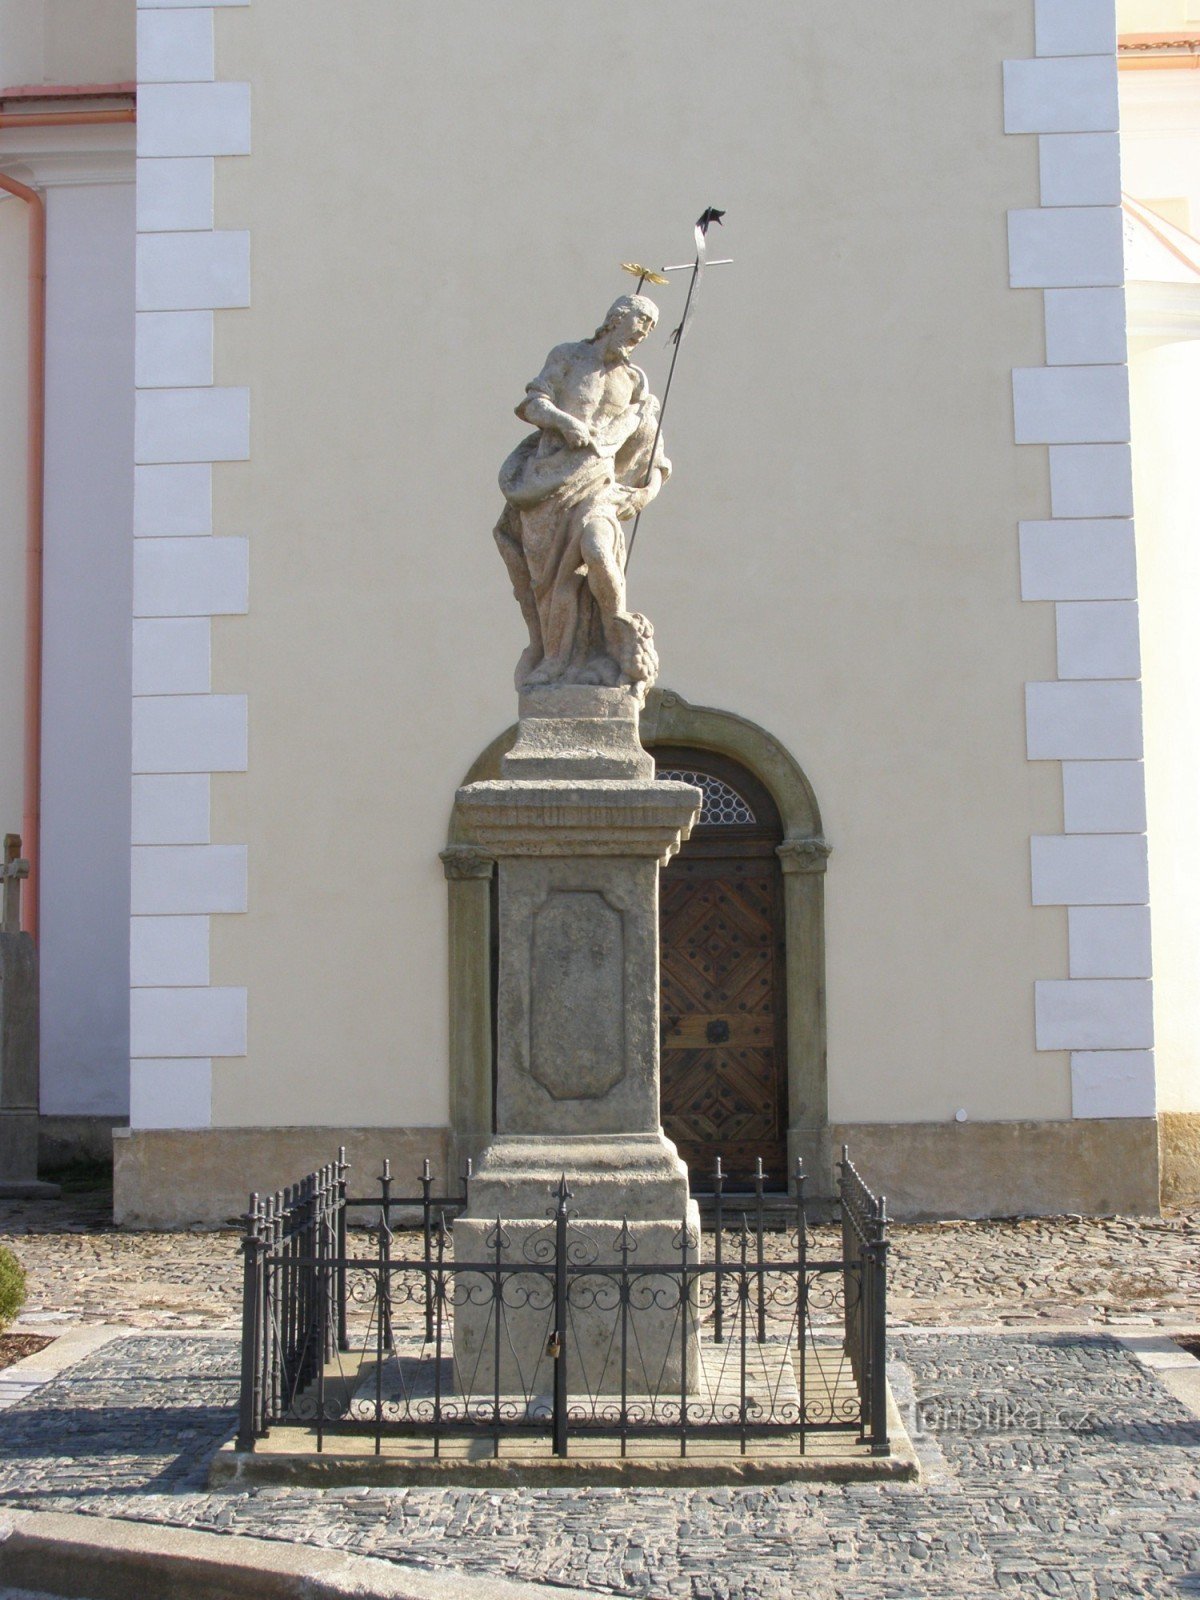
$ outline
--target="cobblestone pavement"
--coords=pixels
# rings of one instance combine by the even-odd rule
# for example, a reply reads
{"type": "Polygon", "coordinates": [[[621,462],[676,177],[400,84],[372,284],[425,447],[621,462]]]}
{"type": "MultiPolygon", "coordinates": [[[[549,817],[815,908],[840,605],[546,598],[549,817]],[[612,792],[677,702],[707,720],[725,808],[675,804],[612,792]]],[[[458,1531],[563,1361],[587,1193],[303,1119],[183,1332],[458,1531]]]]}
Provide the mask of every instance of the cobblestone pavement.
{"type": "MultiPolygon", "coordinates": [[[[1200,1213],[1150,1220],[1065,1218],[894,1226],[889,1276],[890,1313],[894,1324],[996,1326],[1047,1323],[1121,1325],[1131,1320],[1200,1328],[1200,1213]]],[[[111,1227],[103,1193],[35,1204],[0,1200],[0,1242],[14,1249],[29,1275],[26,1325],[57,1322],[119,1323],[139,1329],[236,1329],[241,1272],[236,1232],[125,1233],[111,1227]]],[[[768,1236],[768,1251],[782,1248],[782,1236],[768,1236]]]]}
{"type": "Polygon", "coordinates": [[[902,1600],[974,1600],[997,1594],[1099,1600],[1200,1594],[1200,1424],[1108,1334],[910,1332],[895,1339],[895,1388],[915,1419],[925,1474],[922,1484],[677,1490],[279,1489],[209,1492],[204,1485],[204,1456],[230,1429],[236,1370],[236,1342],[224,1335],[141,1334],[115,1340],[0,1416],[0,1502],[33,1510],[75,1511],[332,1547],[441,1569],[500,1574],[660,1600],[902,1600]]]}

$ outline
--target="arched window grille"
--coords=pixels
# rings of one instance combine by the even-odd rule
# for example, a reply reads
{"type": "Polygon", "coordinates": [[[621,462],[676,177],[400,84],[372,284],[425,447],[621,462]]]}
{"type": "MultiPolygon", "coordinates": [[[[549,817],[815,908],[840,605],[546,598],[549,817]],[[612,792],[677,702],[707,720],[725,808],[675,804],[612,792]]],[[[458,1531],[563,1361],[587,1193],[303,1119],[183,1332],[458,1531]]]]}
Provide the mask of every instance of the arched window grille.
{"type": "Polygon", "coordinates": [[[703,799],[698,826],[724,826],[753,825],[757,821],[753,809],[744,797],[725,781],[713,775],[690,769],[665,767],[659,769],[657,776],[664,780],[681,782],[693,785],[702,791],[703,799]]]}

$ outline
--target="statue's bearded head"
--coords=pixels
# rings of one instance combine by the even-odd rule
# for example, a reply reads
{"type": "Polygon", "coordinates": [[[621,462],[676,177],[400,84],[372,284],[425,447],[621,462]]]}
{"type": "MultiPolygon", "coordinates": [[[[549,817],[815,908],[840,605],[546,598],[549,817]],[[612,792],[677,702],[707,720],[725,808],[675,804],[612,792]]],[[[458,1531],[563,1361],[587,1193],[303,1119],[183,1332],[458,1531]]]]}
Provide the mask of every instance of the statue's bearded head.
{"type": "Polygon", "coordinates": [[[659,315],[658,307],[647,296],[635,295],[621,295],[612,303],[602,323],[588,342],[595,343],[605,341],[623,351],[631,350],[647,336],[657,323],[659,315]]]}

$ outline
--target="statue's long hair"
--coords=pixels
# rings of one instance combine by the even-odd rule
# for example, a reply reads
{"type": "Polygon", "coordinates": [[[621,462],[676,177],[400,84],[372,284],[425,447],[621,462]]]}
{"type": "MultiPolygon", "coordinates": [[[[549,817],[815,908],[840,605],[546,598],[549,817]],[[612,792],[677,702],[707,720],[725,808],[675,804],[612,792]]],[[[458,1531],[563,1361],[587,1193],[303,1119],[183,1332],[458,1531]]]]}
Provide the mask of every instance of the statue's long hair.
{"type": "Polygon", "coordinates": [[[595,343],[607,335],[622,317],[632,312],[648,315],[656,326],[659,316],[659,310],[656,304],[646,296],[634,294],[626,294],[617,298],[609,308],[603,321],[592,336],[584,342],[595,343]]]}

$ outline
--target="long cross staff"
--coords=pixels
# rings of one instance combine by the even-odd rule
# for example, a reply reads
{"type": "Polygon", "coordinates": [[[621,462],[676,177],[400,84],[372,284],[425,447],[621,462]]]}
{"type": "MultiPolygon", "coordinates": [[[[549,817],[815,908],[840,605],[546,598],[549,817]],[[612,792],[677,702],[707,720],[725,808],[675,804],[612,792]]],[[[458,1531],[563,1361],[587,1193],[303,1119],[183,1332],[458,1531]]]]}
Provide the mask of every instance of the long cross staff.
{"type": "MultiPolygon", "coordinates": [[[[709,206],[697,221],[694,230],[696,251],[681,321],[670,337],[674,348],[660,408],[656,430],[643,487],[648,486],[653,475],[655,458],[680,348],[691,319],[699,281],[706,260],[707,230],[712,223],[722,224],[724,212],[709,206]]],[[[634,521],[627,545],[626,570],[629,565],[642,514],[640,509],[634,521]]],[[[642,270],[638,288],[647,276],[656,276],[642,270]]],[[[664,272],[679,269],[667,267],[664,272]]]]}

